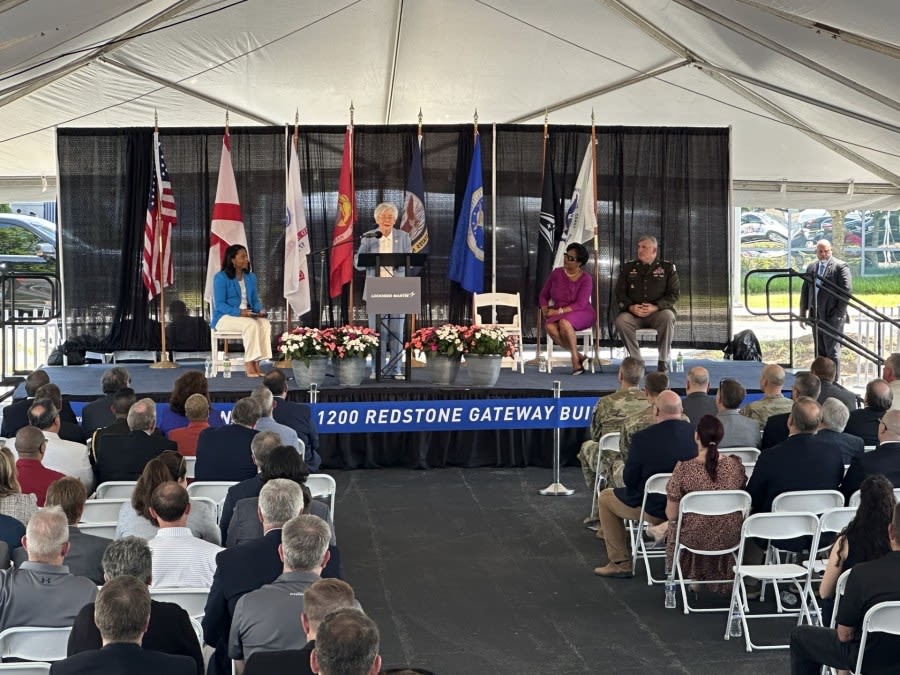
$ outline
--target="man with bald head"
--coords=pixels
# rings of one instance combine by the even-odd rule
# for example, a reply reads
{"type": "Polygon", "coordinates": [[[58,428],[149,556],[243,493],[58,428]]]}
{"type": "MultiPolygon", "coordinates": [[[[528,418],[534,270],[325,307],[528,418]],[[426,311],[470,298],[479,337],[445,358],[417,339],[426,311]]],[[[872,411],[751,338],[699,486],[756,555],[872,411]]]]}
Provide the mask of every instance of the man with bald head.
{"type": "Polygon", "coordinates": [[[715,399],[709,395],[709,373],[707,369],[701,366],[696,366],[689,369],[685,379],[685,391],[686,395],[683,400],[683,409],[692,424],[696,425],[703,416],[707,414],[715,416],[717,412],[715,399]]]}
{"type": "Polygon", "coordinates": [[[766,364],[761,371],[759,385],[764,398],[752,402],[740,410],[742,414],[759,422],[760,428],[764,428],[770,416],[776,414],[787,413],[791,411],[791,401],[785,397],[782,392],[785,381],[785,370],[777,364],[766,364]]]}
{"type": "MultiPolygon", "coordinates": [[[[623,471],[624,488],[609,488],[602,491],[598,498],[599,516],[608,559],[608,565],[595,568],[594,573],[602,577],[627,578],[633,576],[631,560],[626,541],[624,519],[639,518],[646,481],[656,473],[671,473],[677,462],[695,457],[697,453],[692,424],[681,419],[683,413],[681,398],[672,391],[664,391],[655,399],[654,412],[657,422],[634,435],[623,471]]],[[[644,518],[653,525],[665,521],[665,495],[649,495],[644,518]]]]}
{"type": "Polygon", "coordinates": [[[879,378],[871,381],[866,385],[865,400],[865,408],[851,411],[846,427],[845,432],[862,438],[865,446],[877,446],[878,440],[879,422],[886,411],[891,409],[893,401],[893,395],[891,387],[884,379],[879,378]]]}
{"type": "Polygon", "coordinates": [[[865,478],[874,474],[883,474],[891,481],[895,488],[900,488],[900,410],[888,410],[879,421],[878,432],[879,446],[875,450],[855,457],[851,462],[841,487],[842,491],[848,499],[858,489],[865,478]]]}
{"type": "MultiPolygon", "coordinates": [[[[785,440],[789,436],[788,421],[790,412],[770,415],[764,427],[760,448],[764,450],[785,440]]],[[[815,375],[809,372],[801,372],[796,374],[792,388],[792,400],[796,400],[803,396],[809,397],[818,401],[821,385],[820,379],[815,375]]]]}
{"type": "Polygon", "coordinates": [[[788,421],[789,437],[782,442],[762,452],[758,458],[747,487],[752,499],[753,513],[770,512],[773,499],[783,492],[803,490],[835,490],[840,486],[844,471],[843,461],[840,450],[836,445],[821,442],[816,439],[815,434],[821,422],[821,407],[814,398],[803,396],[793,402],[788,421]]]}

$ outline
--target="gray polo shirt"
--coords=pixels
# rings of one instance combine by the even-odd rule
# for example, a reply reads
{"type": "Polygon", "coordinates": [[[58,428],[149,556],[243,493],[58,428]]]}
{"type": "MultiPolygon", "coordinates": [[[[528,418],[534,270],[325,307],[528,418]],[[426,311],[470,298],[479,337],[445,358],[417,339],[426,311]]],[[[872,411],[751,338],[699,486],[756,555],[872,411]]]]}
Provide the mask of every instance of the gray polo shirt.
{"type": "Polygon", "coordinates": [[[17,566],[0,573],[0,630],[17,626],[63,627],[72,625],[76,616],[83,606],[94,601],[98,591],[97,587],[89,578],[71,575],[68,566],[26,561],[17,566]]]}
{"type": "Polygon", "coordinates": [[[282,573],[275,581],[243,596],[237,602],[229,636],[228,657],[235,660],[246,659],[254,652],[259,650],[276,651],[291,649],[300,649],[308,642],[300,621],[300,615],[303,609],[303,592],[321,577],[313,572],[299,571],[282,573]]]}

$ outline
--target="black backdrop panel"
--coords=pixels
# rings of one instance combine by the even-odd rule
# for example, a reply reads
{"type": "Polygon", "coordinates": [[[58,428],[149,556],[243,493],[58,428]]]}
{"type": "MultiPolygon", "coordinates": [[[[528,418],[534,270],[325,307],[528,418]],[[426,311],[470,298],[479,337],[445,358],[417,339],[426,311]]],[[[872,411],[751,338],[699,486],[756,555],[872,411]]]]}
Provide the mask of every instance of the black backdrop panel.
{"type": "MultiPolygon", "coordinates": [[[[729,271],[722,263],[728,240],[728,129],[603,127],[597,130],[599,240],[601,283],[600,304],[604,339],[610,336],[612,287],[621,261],[633,258],[638,236],[647,232],[659,238],[662,256],[677,263],[682,288],[675,344],[718,348],[730,338],[729,271]]],[[[152,129],[60,129],[58,136],[63,271],[68,335],[104,349],[150,349],[159,347],[158,300],[148,307],[139,272],[152,154],[152,129]]],[[[497,291],[522,291],[526,339],[533,338],[537,321],[535,275],[541,184],[543,126],[480,125],[486,217],[485,289],[491,287],[491,261],[496,255],[497,291]],[[496,202],[492,193],[492,166],[496,151],[496,202]],[[496,221],[496,251],[490,237],[496,221]]],[[[285,328],[282,298],[287,130],[279,127],[231,128],[233,162],[253,265],[260,278],[261,301],[272,311],[276,336],[285,328]]],[[[181,298],[192,313],[205,312],[202,299],[210,221],[222,144],[222,129],[162,129],[160,135],[177,203],[178,223],[173,235],[175,282],[165,293],[166,304],[181,298]]],[[[471,155],[472,125],[425,126],[423,148],[426,218],[430,237],[429,262],[422,275],[426,298],[419,324],[468,321],[469,296],[447,278],[449,253],[471,155]]],[[[337,186],[344,140],[343,125],[300,128],[301,179],[313,252],[309,259],[314,310],[302,318],[303,324],[333,325],[347,320],[349,292],[332,302],[328,292],[328,249],[336,213],[337,186]]],[[[356,235],[374,226],[372,211],[380,201],[403,202],[416,126],[359,126],[355,128],[354,172],[358,215],[356,235]]],[[[552,158],[561,213],[569,200],[591,132],[584,126],[550,126],[552,158]]],[[[355,273],[353,288],[353,321],[364,321],[365,310],[361,300],[363,272],[355,273]]]]}

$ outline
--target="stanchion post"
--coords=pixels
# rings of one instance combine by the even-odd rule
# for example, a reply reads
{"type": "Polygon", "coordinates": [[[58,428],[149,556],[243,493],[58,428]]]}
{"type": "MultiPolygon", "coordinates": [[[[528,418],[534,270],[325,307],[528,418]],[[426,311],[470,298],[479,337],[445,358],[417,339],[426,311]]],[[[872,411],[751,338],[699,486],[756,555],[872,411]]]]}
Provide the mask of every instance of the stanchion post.
{"type": "Polygon", "coordinates": [[[310,383],[309,394],[309,398],[310,404],[316,404],[318,401],[318,385],[314,382],[310,383]]]}
{"type": "MultiPolygon", "coordinates": [[[[539,490],[540,494],[546,496],[568,496],[574,494],[574,490],[566,488],[560,481],[560,462],[561,442],[559,422],[557,417],[553,430],[553,482],[544,489],[539,490]]],[[[558,379],[553,382],[553,397],[558,407],[559,400],[561,396],[561,383],[558,379]]]]}

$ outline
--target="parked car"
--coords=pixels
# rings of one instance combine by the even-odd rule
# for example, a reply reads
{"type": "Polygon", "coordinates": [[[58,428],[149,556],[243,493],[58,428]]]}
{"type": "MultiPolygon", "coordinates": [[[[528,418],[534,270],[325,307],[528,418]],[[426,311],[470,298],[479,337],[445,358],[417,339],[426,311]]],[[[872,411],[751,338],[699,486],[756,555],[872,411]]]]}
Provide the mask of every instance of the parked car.
{"type": "Polygon", "coordinates": [[[746,212],[741,215],[740,238],[742,243],[754,241],[770,241],[778,243],[786,243],[788,239],[788,233],[786,227],[773,217],[763,212],[746,212]]]}
{"type": "MultiPolygon", "coordinates": [[[[13,275],[17,273],[35,273],[57,277],[57,232],[55,224],[41,218],[16,214],[0,213],[0,272],[5,275],[13,275]]],[[[27,312],[39,311],[51,306],[55,287],[53,283],[41,278],[14,278],[13,282],[2,284],[2,307],[9,311],[14,300],[16,310],[27,312]]]]}

